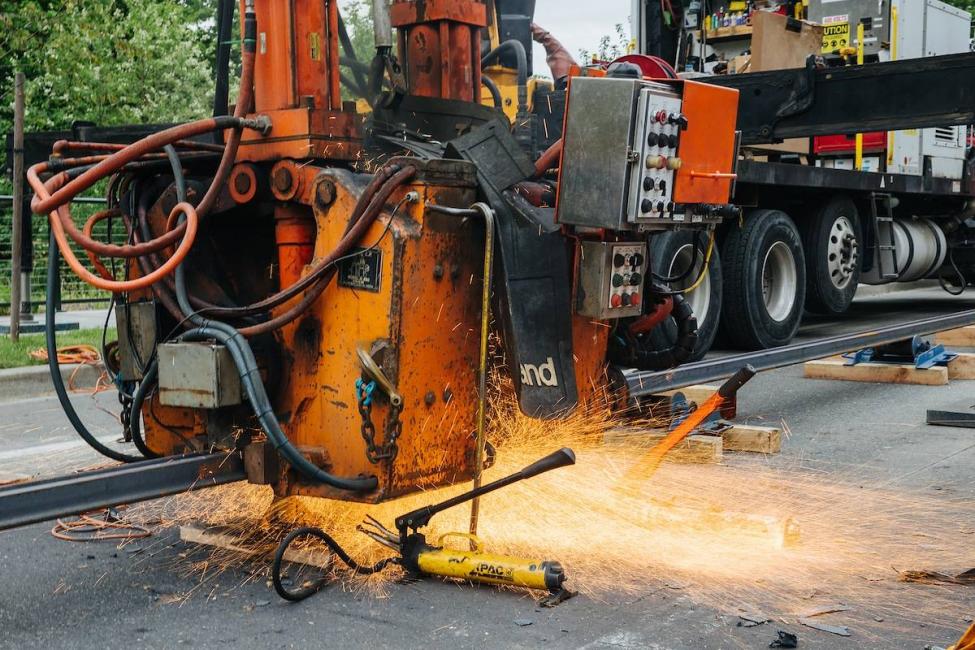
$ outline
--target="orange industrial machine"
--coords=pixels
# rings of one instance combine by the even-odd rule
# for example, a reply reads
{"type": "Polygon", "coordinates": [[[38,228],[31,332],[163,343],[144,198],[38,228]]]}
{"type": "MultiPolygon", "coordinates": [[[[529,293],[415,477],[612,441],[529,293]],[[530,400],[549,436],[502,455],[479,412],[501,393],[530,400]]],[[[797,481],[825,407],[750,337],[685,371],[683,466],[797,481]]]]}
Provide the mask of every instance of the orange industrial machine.
{"type": "Polygon", "coordinates": [[[51,160],[30,170],[35,212],[49,215],[52,228],[52,282],[57,282],[58,250],[84,280],[113,293],[118,319],[118,356],[108,358],[122,400],[125,435],[141,453],[123,454],[92,437],[66,400],[64,406],[79,433],[106,455],[123,460],[215,450],[239,450],[251,481],[273,486],[276,492],[375,502],[476,477],[494,452],[484,446],[483,423],[487,336],[497,330],[522,411],[537,417],[558,417],[606,386],[608,363],[641,368],[673,366],[688,356],[695,334],[694,316],[649,259],[647,240],[666,228],[710,229],[735,210],[728,204],[734,179],[736,91],[679,80],[649,80],[625,62],[602,73],[578,69],[566,89],[549,86],[553,102],[519,102],[519,137],[500,106],[482,106],[482,57],[514,52],[522,69],[526,44],[510,38],[493,49],[480,32],[490,22],[498,34],[528,33],[528,19],[510,2],[402,0],[375,5],[376,55],[370,63],[356,61],[335,0],[243,0],[242,79],[234,113],[173,127],[128,146],[62,142],[51,160]],[[107,177],[110,207],[79,230],[68,211],[71,197],[107,177]],[[650,350],[644,336],[667,315],[676,318],[681,336],[670,350],[650,350]],[[116,246],[92,239],[92,225],[105,218],[123,222],[129,243],[116,246]],[[72,254],[69,239],[87,250],[94,273],[72,254]],[[367,101],[372,111],[361,115],[353,98],[367,101]],[[110,269],[104,258],[122,258],[128,263],[110,269]]]}

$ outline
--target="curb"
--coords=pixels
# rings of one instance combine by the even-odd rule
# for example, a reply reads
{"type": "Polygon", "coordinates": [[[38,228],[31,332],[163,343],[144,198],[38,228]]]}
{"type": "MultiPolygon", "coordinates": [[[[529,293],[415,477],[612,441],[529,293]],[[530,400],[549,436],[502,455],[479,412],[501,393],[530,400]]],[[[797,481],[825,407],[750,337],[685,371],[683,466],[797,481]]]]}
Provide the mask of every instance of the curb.
{"type": "MultiPolygon", "coordinates": [[[[51,396],[55,394],[48,366],[44,365],[5,369],[0,370],[0,403],[42,397],[51,396]]],[[[104,369],[102,363],[96,364],[65,364],[60,366],[61,374],[66,385],[73,372],[78,371],[73,380],[78,387],[94,387],[104,369]]]]}

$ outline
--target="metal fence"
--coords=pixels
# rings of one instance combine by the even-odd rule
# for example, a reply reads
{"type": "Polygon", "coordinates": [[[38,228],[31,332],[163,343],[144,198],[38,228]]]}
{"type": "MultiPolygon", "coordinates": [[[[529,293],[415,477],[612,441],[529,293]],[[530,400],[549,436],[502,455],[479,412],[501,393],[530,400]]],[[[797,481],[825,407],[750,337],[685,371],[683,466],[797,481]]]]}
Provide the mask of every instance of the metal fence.
{"type": "MultiPolygon", "coordinates": [[[[35,215],[29,235],[33,246],[33,262],[29,278],[29,293],[25,291],[21,299],[30,301],[33,312],[44,304],[46,297],[46,270],[49,230],[46,219],[35,215]]],[[[12,222],[13,212],[12,196],[0,194],[0,314],[10,313],[11,255],[12,222]]],[[[55,298],[58,308],[91,305],[107,305],[110,300],[110,294],[89,285],[76,276],[62,259],[60,293],[55,298]]],[[[118,244],[125,243],[126,234],[122,223],[118,219],[102,221],[95,225],[92,235],[97,239],[118,244]]],[[[104,208],[105,199],[100,197],[78,197],[73,201],[72,212],[75,222],[81,227],[91,214],[104,208]]],[[[77,257],[89,270],[93,270],[86,253],[72,241],[72,249],[77,257]]]]}

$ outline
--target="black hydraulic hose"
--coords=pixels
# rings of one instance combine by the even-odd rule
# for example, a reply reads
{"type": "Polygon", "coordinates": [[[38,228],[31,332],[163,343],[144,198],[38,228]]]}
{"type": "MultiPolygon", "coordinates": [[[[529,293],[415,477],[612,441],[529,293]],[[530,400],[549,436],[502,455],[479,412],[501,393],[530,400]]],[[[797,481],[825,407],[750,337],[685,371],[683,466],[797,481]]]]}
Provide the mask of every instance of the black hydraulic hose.
{"type": "Polygon", "coordinates": [[[284,560],[284,556],[291,544],[299,537],[313,536],[318,538],[354,572],[361,575],[367,575],[377,573],[389,565],[399,563],[399,558],[393,557],[385,558],[370,566],[360,564],[350,557],[344,549],[329,535],[321,529],[314,527],[301,527],[290,532],[282,541],[276,550],[271,569],[272,582],[277,593],[283,598],[289,601],[298,602],[316,593],[326,584],[328,578],[324,577],[309,584],[304,584],[298,589],[294,591],[288,591],[282,583],[281,566],[284,560]]]}
{"type": "Polygon", "coordinates": [[[213,117],[228,115],[229,101],[229,85],[231,41],[236,0],[219,0],[217,15],[217,35],[215,91],[213,105],[213,117]]]}
{"type": "Polygon", "coordinates": [[[158,365],[155,357],[143,372],[143,377],[133,395],[130,418],[129,428],[133,443],[146,458],[158,458],[162,456],[149,448],[144,439],[139,421],[142,411],[142,407],[149,390],[158,384],[158,365]]]}
{"type": "Polygon", "coordinates": [[[49,370],[56,394],[65,414],[79,436],[90,446],[102,455],[114,460],[127,463],[140,461],[146,458],[119,452],[101,443],[84,425],[70,401],[60,371],[57,354],[55,307],[55,296],[59,289],[60,277],[59,267],[60,261],[60,253],[52,230],[49,241],[47,279],[45,305],[45,328],[49,370]]]}
{"type": "MultiPolygon", "coordinates": [[[[623,339],[615,335],[611,337],[611,343],[608,355],[610,362],[616,365],[636,368],[640,370],[663,370],[675,367],[687,360],[693,353],[697,342],[698,332],[697,321],[689,305],[682,295],[677,294],[673,296],[672,316],[677,326],[677,336],[673,345],[669,348],[662,350],[645,349],[644,345],[650,345],[649,337],[623,339]]],[[[621,322],[620,327],[625,327],[621,322]]]]}
{"type": "Polygon", "coordinates": [[[528,108],[527,87],[528,73],[527,54],[524,45],[518,40],[514,39],[510,39],[503,42],[497,47],[492,50],[481,59],[481,64],[482,68],[487,67],[493,60],[497,58],[506,50],[511,50],[515,53],[517,61],[518,85],[518,113],[527,112],[528,108]]]}
{"type": "Polygon", "coordinates": [[[503,100],[499,88],[490,77],[486,75],[482,75],[481,80],[483,84],[491,94],[495,108],[502,109],[503,107],[503,100]]]}

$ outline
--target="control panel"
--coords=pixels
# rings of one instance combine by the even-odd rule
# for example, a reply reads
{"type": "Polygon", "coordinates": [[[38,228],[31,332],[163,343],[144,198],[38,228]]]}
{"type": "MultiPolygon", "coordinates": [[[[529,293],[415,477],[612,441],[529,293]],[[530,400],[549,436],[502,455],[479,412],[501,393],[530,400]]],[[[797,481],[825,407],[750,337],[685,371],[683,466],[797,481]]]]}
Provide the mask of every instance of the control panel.
{"type": "Polygon", "coordinates": [[[737,156],[736,129],[738,96],[735,90],[686,80],[664,82],[645,79],[587,76],[570,78],[557,201],[557,222],[566,225],[616,231],[644,231],[713,224],[737,213],[731,204],[737,156]]]}
{"type": "Polygon", "coordinates": [[[582,241],[581,246],[580,267],[576,311],[583,316],[601,319],[629,317],[640,315],[642,311],[647,254],[645,242],[610,242],[582,241]]]}
{"type": "MultiPolygon", "coordinates": [[[[638,100],[636,122],[631,150],[638,163],[632,166],[629,182],[630,189],[626,215],[628,223],[638,223],[661,219],[673,219],[675,214],[673,195],[675,173],[681,166],[682,162],[678,154],[681,130],[689,124],[681,111],[682,105],[680,97],[668,88],[661,88],[655,84],[641,88],[638,100]]],[[[679,221],[684,217],[681,209],[679,221]]]]}

